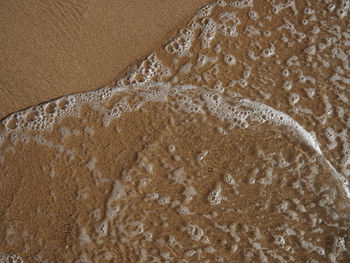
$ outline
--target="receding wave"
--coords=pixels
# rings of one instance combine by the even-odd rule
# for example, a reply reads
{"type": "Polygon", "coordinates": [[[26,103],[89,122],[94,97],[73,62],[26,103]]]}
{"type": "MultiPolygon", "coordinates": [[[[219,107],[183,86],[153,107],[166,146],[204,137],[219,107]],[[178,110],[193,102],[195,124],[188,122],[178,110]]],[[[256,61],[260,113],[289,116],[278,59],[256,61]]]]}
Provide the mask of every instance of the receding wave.
{"type": "Polygon", "coordinates": [[[156,50],[115,84],[90,92],[69,95],[11,114],[0,123],[0,262],[347,262],[349,258],[349,179],[350,173],[349,114],[350,104],[349,73],[350,37],[348,15],[350,5],[348,1],[301,2],[297,1],[226,1],[220,0],[199,10],[192,20],[162,49],[156,50]]]}

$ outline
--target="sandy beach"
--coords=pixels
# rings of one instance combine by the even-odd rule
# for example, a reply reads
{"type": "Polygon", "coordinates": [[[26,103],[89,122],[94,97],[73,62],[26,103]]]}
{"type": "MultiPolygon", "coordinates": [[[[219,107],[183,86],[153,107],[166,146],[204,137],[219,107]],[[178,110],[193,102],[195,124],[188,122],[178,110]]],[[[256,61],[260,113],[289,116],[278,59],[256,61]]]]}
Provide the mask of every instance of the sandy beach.
{"type": "Polygon", "coordinates": [[[341,263],[350,262],[350,46],[350,1],[248,0],[219,0],[208,4],[204,1],[71,1],[4,2],[1,11],[0,153],[0,263],[57,262],[92,263],[148,262],[181,263],[199,262],[212,263],[272,262],[341,263]]]}
{"type": "Polygon", "coordinates": [[[98,1],[94,0],[40,1],[33,0],[21,2],[3,0],[1,4],[0,13],[0,61],[1,65],[0,72],[0,119],[11,113],[64,95],[97,89],[118,79],[137,61],[141,61],[154,50],[160,47],[174,36],[177,32],[193,15],[202,6],[210,2],[209,0],[195,0],[191,1],[181,0],[148,0],[142,1],[132,0],[110,1],[106,0],[98,1]]]}

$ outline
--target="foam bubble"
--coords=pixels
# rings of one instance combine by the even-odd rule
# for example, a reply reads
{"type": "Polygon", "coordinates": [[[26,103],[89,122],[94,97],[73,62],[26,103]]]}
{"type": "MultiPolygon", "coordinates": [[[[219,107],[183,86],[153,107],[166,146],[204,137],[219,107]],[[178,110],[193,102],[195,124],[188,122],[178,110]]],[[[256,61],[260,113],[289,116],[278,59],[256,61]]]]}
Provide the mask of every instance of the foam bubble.
{"type": "Polygon", "coordinates": [[[233,55],[229,54],[228,54],[224,56],[224,61],[227,65],[232,66],[236,64],[236,59],[233,55]]]}
{"type": "Polygon", "coordinates": [[[209,203],[212,205],[218,205],[222,202],[221,201],[225,199],[226,198],[221,195],[222,189],[221,185],[219,184],[213,191],[209,193],[208,198],[209,203]]]}
{"type": "Polygon", "coordinates": [[[0,262],[3,263],[23,263],[23,260],[19,257],[21,256],[15,255],[5,255],[1,253],[0,254],[0,262]]]}

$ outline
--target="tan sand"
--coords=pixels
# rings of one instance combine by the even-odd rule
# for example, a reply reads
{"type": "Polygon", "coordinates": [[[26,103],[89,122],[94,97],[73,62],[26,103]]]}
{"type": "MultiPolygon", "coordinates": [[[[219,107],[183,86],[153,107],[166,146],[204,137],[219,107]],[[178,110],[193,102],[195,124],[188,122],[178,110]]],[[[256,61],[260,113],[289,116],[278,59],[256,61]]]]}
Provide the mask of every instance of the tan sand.
{"type": "Polygon", "coordinates": [[[96,89],[121,77],[130,64],[140,60],[173,37],[178,29],[184,25],[200,7],[210,2],[209,0],[141,0],[125,0],[111,1],[107,0],[27,1],[14,1],[0,0],[0,19],[0,119],[13,112],[68,94],[96,89]]]}
{"type": "Polygon", "coordinates": [[[114,84],[99,90],[67,96],[12,114],[0,122],[0,262],[174,262],[261,262],[346,263],[350,261],[350,186],[350,83],[349,79],[350,23],[347,13],[350,9],[346,2],[334,6],[328,1],[278,1],[220,0],[199,10],[171,41],[158,48],[114,84]]]}

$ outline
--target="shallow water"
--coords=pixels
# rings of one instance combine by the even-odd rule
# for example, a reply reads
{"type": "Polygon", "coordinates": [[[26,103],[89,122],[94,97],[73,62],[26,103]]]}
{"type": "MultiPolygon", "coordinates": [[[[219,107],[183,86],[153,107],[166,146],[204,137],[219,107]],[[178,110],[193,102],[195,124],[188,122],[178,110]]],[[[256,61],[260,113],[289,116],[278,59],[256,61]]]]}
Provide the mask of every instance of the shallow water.
{"type": "Polygon", "coordinates": [[[0,262],[9,262],[10,258],[19,262],[302,262],[346,262],[350,260],[349,245],[349,178],[350,174],[349,115],[349,69],[350,41],[349,2],[334,3],[328,1],[306,1],[221,1],[202,8],[180,33],[161,50],[157,50],[116,84],[92,92],[72,95],[13,114],[4,119],[0,128],[0,252],[0,262]]]}

